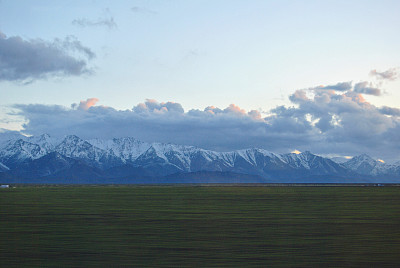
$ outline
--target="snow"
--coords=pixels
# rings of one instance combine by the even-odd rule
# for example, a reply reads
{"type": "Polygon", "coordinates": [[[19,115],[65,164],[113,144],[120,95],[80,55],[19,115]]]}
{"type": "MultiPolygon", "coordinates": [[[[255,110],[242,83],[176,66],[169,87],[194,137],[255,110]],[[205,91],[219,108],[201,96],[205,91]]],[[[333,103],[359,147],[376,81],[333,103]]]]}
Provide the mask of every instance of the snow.
{"type": "Polygon", "coordinates": [[[39,145],[24,141],[25,140],[19,139],[15,141],[9,141],[5,148],[4,148],[0,152],[0,158],[7,158],[5,159],[13,158],[20,161],[21,162],[26,159],[36,159],[41,157],[47,154],[46,150],[39,146],[39,145]]]}
{"type": "Polygon", "coordinates": [[[98,139],[94,139],[88,140],[89,143],[96,147],[104,150],[110,152],[116,156],[121,158],[124,162],[129,161],[133,161],[137,159],[141,155],[147,151],[151,146],[151,144],[140,141],[129,137],[123,138],[117,138],[106,140],[98,139]]]}
{"type": "Polygon", "coordinates": [[[253,165],[255,165],[256,161],[255,157],[254,150],[250,149],[251,150],[240,150],[236,151],[237,154],[248,162],[252,164],[253,165]]]}
{"type": "Polygon", "coordinates": [[[313,155],[309,152],[302,152],[304,153],[297,154],[293,153],[282,155],[283,161],[285,163],[286,163],[291,166],[297,168],[301,168],[310,169],[309,161],[310,159],[313,155]]]}
{"type": "Polygon", "coordinates": [[[364,174],[376,175],[385,174],[389,174],[395,172],[396,172],[396,168],[400,167],[400,165],[394,164],[388,164],[380,162],[365,154],[361,154],[363,155],[356,156],[342,164],[346,167],[354,171],[364,174]]]}
{"type": "Polygon", "coordinates": [[[6,171],[10,169],[5,165],[1,163],[0,164],[0,170],[5,171],[6,171]]]}

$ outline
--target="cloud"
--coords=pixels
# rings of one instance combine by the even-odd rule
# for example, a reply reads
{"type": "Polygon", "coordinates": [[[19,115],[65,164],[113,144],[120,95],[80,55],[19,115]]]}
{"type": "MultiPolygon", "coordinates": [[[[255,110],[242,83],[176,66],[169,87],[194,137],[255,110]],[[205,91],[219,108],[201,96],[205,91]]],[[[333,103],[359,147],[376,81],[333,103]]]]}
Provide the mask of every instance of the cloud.
{"type": "Polygon", "coordinates": [[[74,19],[72,22],[73,25],[85,28],[86,27],[106,27],[111,30],[112,29],[117,28],[117,24],[115,23],[114,18],[111,14],[110,10],[107,8],[103,10],[103,15],[100,17],[96,19],[90,19],[84,18],[74,19]]]}
{"type": "Polygon", "coordinates": [[[354,87],[354,91],[358,93],[366,94],[370,95],[379,96],[381,95],[381,90],[377,88],[373,87],[371,87],[371,84],[367,82],[359,82],[361,83],[357,83],[354,87]]]}
{"type": "Polygon", "coordinates": [[[145,103],[141,103],[133,107],[133,111],[134,111],[139,114],[148,113],[146,114],[153,113],[158,113],[156,114],[172,112],[175,113],[180,113],[180,114],[184,113],[184,111],[182,107],[179,103],[170,102],[164,103],[160,103],[155,100],[151,99],[147,99],[145,103]]]}
{"type": "Polygon", "coordinates": [[[158,13],[154,11],[143,7],[135,6],[136,7],[132,7],[131,10],[132,12],[137,13],[143,13],[154,14],[152,15],[158,14],[158,13]]]}
{"type": "Polygon", "coordinates": [[[399,76],[398,72],[398,68],[392,68],[383,72],[379,72],[375,70],[371,70],[370,75],[376,77],[377,79],[386,80],[392,80],[390,81],[396,80],[399,76]]]}
{"type": "Polygon", "coordinates": [[[70,106],[74,109],[76,108],[80,110],[87,110],[91,107],[95,105],[99,100],[100,99],[94,98],[89,98],[85,101],[80,101],[79,105],[74,103],[70,106]]]}
{"type": "Polygon", "coordinates": [[[115,23],[114,18],[110,17],[112,18],[99,18],[96,20],[91,20],[83,18],[73,20],[72,23],[74,25],[82,27],[99,27],[104,26],[110,29],[117,28],[117,24],[115,23]]]}
{"type": "Polygon", "coordinates": [[[392,116],[396,116],[400,117],[400,109],[398,108],[394,108],[386,106],[382,106],[384,107],[379,108],[379,111],[383,114],[392,116]]]}
{"type": "Polygon", "coordinates": [[[289,99],[294,103],[300,103],[304,101],[309,101],[309,98],[307,97],[306,90],[296,90],[293,94],[289,96],[289,99]]]}
{"type": "Polygon", "coordinates": [[[224,108],[224,112],[233,114],[238,115],[246,115],[246,111],[243,109],[242,109],[238,106],[234,104],[230,104],[225,110],[224,108]]]}
{"type": "Polygon", "coordinates": [[[95,53],[89,48],[82,45],[80,41],[78,40],[73,36],[68,36],[63,40],[56,38],[54,42],[55,45],[59,47],[65,49],[63,50],[68,51],[77,52],[83,54],[86,58],[90,59],[90,60],[96,57],[95,53]]]}
{"type": "Polygon", "coordinates": [[[315,89],[327,90],[344,91],[350,90],[352,87],[352,83],[351,81],[349,82],[340,82],[334,85],[322,86],[316,87],[315,89]]]}
{"type": "Polygon", "coordinates": [[[0,81],[14,81],[28,83],[38,79],[44,79],[56,76],[79,76],[85,74],[89,74],[93,72],[88,66],[88,61],[95,57],[95,53],[88,48],[84,46],[74,37],[70,36],[62,40],[57,38],[52,42],[45,41],[40,39],[25,40],[18,36],[7,37],[6,35],[0,32],[0,81]]]}

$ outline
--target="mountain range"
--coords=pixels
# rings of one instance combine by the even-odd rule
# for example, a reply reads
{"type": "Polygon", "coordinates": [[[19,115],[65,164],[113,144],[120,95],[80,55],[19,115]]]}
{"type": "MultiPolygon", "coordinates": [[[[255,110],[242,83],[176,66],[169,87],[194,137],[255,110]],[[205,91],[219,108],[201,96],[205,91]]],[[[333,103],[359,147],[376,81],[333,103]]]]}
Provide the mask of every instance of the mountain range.
{"type": "Polygon", "coordinates": [[[364,154],[344,162],[315,155],[308,151],[297,154],[278,154],[262,149],[253,148],[226,152],[219,152],[207,150],[192,146],[158,143],[147,143],[128,137],[105,140],[101,139],[84,140],[75,135],[71,135],[61,138],[56,138],[44,134],[39,136],[23,137],[11,137],[0,142],[0,183],[112,183],[124,184],[129,183],[310,183],[337,183],[400,182],[400,163],[386,164],[372,158],[364,154]]]}

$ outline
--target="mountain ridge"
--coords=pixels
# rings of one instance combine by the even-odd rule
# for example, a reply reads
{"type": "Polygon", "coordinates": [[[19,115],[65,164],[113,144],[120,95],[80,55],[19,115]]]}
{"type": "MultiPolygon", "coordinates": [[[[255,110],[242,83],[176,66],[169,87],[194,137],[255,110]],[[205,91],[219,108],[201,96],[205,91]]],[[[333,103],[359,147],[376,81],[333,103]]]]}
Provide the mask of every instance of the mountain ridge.
{"type": "Polygon", "coordinates": [[[174,181],[172,177],[179,178],[183,181],[193,181],[196,174],[201,175],[204,181],[219,181],[229,182],[227,175],[232,174],[232,181],[247,181],[267,182],[271,181],[278,182],[292,181],[299,182],[322,180],[333,180],[346,182],[390,180],[395,182],[400,181],[400,163],[390,165],[382,163],[364,154],[353,158],[343,163],[337,163],[331,159],[313,154],[308,151],[301,153],[278,154],[264,149],[254,148],[244,149],[226,152],[218,152],[191,146],[161,143],[149,143],[140,141],[131,137],[117,138],[106,140],[98,139],[84,140],[75,135],[68,135],[61,139],[51,137],[47,134],[34,137],[18,137],[1,142],[0,153],[0,178],[3,183],[9,179],[31,179],[37,181],[50,179],[64,181],[85,181],[85,177],[90,177],[93,182],[100,181],[117,183],[122,180],[126,182],[141,178],[145,181],[156,181],[158,177],[163,182],[174,181]],[[205,179],[204,176],[210,176],[217,179],[205,179]]]}

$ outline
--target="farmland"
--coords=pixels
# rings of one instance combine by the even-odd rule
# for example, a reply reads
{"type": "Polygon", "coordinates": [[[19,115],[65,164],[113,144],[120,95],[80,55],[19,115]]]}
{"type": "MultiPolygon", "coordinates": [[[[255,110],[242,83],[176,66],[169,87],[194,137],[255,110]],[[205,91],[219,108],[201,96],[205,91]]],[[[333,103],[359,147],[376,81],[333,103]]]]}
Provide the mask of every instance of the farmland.
{"type": "Polygon", "coordinates": [[[208,267],[315,266],[323,265],[361,267],[371,266],[394,267],[400,263],[400,187],[255,187],[229,186],[223,187],[185,186],[27,186],[0,190],[0,267],[47,267],[51,266],[90,267],[130,266],[145,267],[190,267],[197,266],[208,267]]]}

